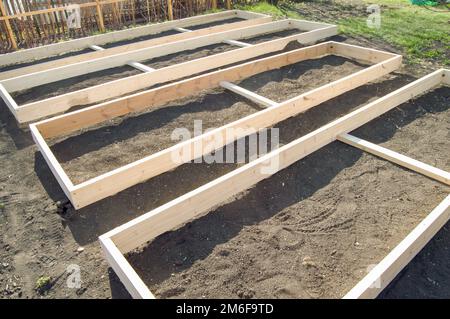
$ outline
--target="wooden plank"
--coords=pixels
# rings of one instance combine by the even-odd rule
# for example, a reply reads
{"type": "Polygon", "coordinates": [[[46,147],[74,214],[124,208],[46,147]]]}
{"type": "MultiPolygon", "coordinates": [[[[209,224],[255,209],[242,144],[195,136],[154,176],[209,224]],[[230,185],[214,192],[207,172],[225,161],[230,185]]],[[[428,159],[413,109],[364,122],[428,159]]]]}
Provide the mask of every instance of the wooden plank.
{"type": "Polygon", "coordinates": [[[100,2],[99,0],[96,0],[96,8],[98,23],[99,31],[101,32],[105,32],[105,28],[103,19],[103,15],[100,2]]]}
{"type": "MultiPolygon", "coordinates": [[[[177,144],[172,147],[91,179],[75,186],[72,192],[72,202],[75,208],[80,208],[123,190],[134,185],[145,181],[164,172],[168,171],[184,163],[174,160],[173,156],[189,150],[190,157],[184,159],[190,161],[228,144],[242,137],[264,128],[269,127],[281,121],[305,111],[321,103],[382,76],[392,71],[400,66],[401,57],[399,56],[382,64],[376,65],[306,93],[262,111],[253,114],[184,142],[177,144]],[[196,153],[196,145],[202,145],[200,154],[196,153]],[[230,136],[229,132],[236,132],[230,136]]],[[[162,94],[158,92],[159,98],[162,94]]]]}
{"type": "MultiPolygon", "coordinates": [[[[233,171],[133,220],[109,232],[105,236],[111,238],[121,252],[126,253],[134,249],[161,234],[177,227],[233,196],[328,144],[336,140],[337,136],[354,130],[402,103],[419,95],[425,90],[431,89],[440,84],[442,74],[434,72],[360,108],[316,130],[233,171]],[[263,171],[262,168],[269,166],[276,169],[263,171]],[[276,163],[275,167],[267,163],[276,163]]],[[[266,112],[272,109],[265,109],[266,112]]]]}
{"type": "Polygon", "coordinates": [[[17,117],[16,108],[17,110],[18,106],[14,99],[11,96],[3,86],[0,82],[0,97],[5,103],[11,112],[15,117],[17,117]]]}
{"type": "Polygon", "coordinates": [[[155,69],[147,66],[141,63],[132,61],[134,62],[129,62],[127,63],[128,65],[133,67],[144,72],[151,72],[155,71],[155,69]]]}
{"type": "Polygon", "coordinates": [[[0,80],[4,80],[47,70],[51,70],[56,68],[106,57],[112,57],[118,54],[124,53],[156,46],[169,43],[193,38],[206,35],[252,26],[265,23],[271,20],[267,18],[259,18],[215,26],[207,28],[195,30],[188,34],[178,34],[165,36],[114,47],[103,50],[99,52],[86,53],[56,60],[37,64],[0,73],[0,80]]]}
{"type": "MultiPolygon", "coordinates": [[[[220,81],[236,81],[252,75],[308,59],[317,58],[327,54],[329,43],[323,43],[260,59],[224,69],[201,75],[153,89],[120,98],[49,119],[36,124],[44,137],[49,138],[69,133],[84,127],[89,126],[120,116],[145,109],[149,107],[163,104],[175,98],[179,99],[188,96],[194,92],[219,86],[220,81]]],[[[157,75],[172,74],[166,69],[161,69],[145,75],[157,75]],[[163,71],[163,74],[158,71],[163,71]]],[[[211,67],[218,67],[221,63],[217,57],[211,56],[211,67]]],[[[185,65],[179,72],[189,71],[192,75],[191,70],[186,70],[189,65],[185,65]]],[[[244,48],[236,50],[256,49],[254,48],[244,48]]],[[[238,56],[231,51],[232,57],[238,56]]],[[[200,67],[205,64],[194,65],[200,67]]],[[[195,72],[201,72],[199,68],[195,72]]],[[[249,57],[246,53],[245,59],[249,57]]]]}
{"type": "Polygon", "coordinates": [[[443,78],[443,83],[446,85],[450,85],[450,70],[448,69],[442,69],[443,73],[444,73],[443,78]]]}
{"type": "Polygon", "coordinates": [[[365,62],[378,63],[389,58],[393,54],[388,52],[374,49],[367,50],[366,48],[359,46],[335,42],[335,45],[330,48],[333,54],[346,57],[365,62]]]}
{"type": "MultiPolygon", "coordinates": [[[[276,21],[255,26],[225,31],[191,38],[184,40],[167,43],[112,55],[62,66],[1,81],[4,86],[10,93],[57,81],[111,68],[122,66],[126,64],[130,61],[134,61],[138,62],[162,56],[187,50],[191,50],[205,46],[222,42],[226,40],[240,38],[257,35],[268,32],[287,29],[288,21],[276,21]]],[[[94,53],[102,53],[108,50],[93,52],[94,53]]],[[[192,33],[183,33],[187,35],[192,33]]]]}
{"type": "MultiPolygon", "coordinates": [[[[9,42],[10,40],[11,45],[14,50],[17,50],[17,44],[10,22],[11,21],[7,18],[8,19],[4,19],[5,26],[7,31],[9,42]]],[[[2,1],[0,1],[0,12],[3,17],[5,17],[7,16],[7,12],[2,1]]]]}
{"type": "Polygon", "coordinates": [[[252,48],[242,48],[218,54],[155,70],[153,74],[141,74],[117,80],[50,98],[20,106],[17,110],[17,120],[21,123],[36,120],[46,116],[55,114],[66,111],[73,106],[90,104],[120,96],[139,90],[144,89],[156,84],[175,80],[223,66],[277,51],[282,50],[286,45],[292,41],[297,41],[303,44],[309,44],[336,34],[337,28],[332,26],[286,37],[254,45],[252,48]]]}
{"type": "Polygon", "coordinates": [[[344,296],[344,299],[358,299],[375,298],[400,272],[422,249],[450,219],[450,194],[424,219],[420,222],[408,236],[404,239],[378,264],[353,288],[344,296]]]}
{"type": "Polygon", "coordinates": [[[106,259],[133,298],[138,299],[155,299],[154,295],[150,291],[145,284],[141,279],[122,254],[117,248],[110,238],[107,238],[103,236],[99,236],[99,241],[106,259]]]}
{"type": "MultiPolygon", "coordinates": [[[[29,49],[19,51],[11,53],[0,55],[0,66],[26,62],[56,55],[72,51],[80,50],[86,48],[90,45],[100,45],[112,42],[122,41],[147,35],[160,33],[171,29],[177,26],[181,27],[212,22],[233,17],[237,15],[239,11],[235,10],[190,17],[178,20],[159,23],[123,30],[77,39],[29,49]]],[[[264,14],[250,13],[251,19],[255,19],[266,18],[268,23],[271,18],[264,14]]]]}
{"type": "Polygon", "coordinates": [[[220,81],[220,86],[227,89],[248,99],[258,104],[262,105],[266,107],[269,107],[277,105],[278,103],[271,100],[265,97],[259,95],[255,93],[232,83],[225,81],[220,81]]]}
{"type": "MultiPolygon", "coordinates": [[[[140,63],[132,61],[133,62],[129,62],[126,64],[137,69],[144,72],[151,72],[155,70],[155,69],[152,68],[140,63]]],[[[96,45],[90,45],[89,48],[96,51],[102,51],[106,49],[96,45]]]]}
{"type": "Polygon", "coordinates": [[[35,126],[30,125],[30,130],[32,137],[50,169],[67,197],[72,201],[72,191],[73,185],[69,178],[63,169],[51,150],[35,126]]]}
{"type": "Polygon", "coordinates": [[[222,42],[224,42],[224,43],[237,46],[242,47],[249,47],[254,45],[247,43],[239,41],[233,40],[226,40],[222,42]]]}
{"type": "Polygon", "coordinates": [[[445,184],[450,185],[450,173],[411,158],[393,151],[359,138],[348,134],[343,134],[338,136],[338,140],[369,153],[387,160],[421,174],[436,180],[445,184]]]}

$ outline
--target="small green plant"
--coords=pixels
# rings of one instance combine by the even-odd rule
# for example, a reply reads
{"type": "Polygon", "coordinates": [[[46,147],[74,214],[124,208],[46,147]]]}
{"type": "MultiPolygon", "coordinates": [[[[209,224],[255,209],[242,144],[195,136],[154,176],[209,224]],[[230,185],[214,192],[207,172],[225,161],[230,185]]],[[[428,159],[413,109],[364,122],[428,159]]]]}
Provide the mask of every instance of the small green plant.
{"type": "Polygon", "coordinates": [[[40,276],[36,282],[36,289],[41,292],[42,292],[50,288],[51,281],[51,277],[47,276],[40,276]]]}
{"type": "Polygon", "coordinates": [[[0,203],[0,210],[3,210],[5,207],[4,203],[0,203]]]}

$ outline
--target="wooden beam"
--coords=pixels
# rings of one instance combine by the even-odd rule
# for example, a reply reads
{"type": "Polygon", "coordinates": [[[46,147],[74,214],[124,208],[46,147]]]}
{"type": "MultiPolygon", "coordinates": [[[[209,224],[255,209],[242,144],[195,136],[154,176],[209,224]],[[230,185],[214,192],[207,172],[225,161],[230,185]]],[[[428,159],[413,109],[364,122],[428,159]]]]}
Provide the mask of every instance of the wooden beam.
{"type": "MultiPolygon", "coordinates": [[[[129,62],[126,64],[137,69],[144,72],[151,72],[155,70],[155,69],[149,67],[143,64],[137,62],[131,61],[133,62],[129,62]]],[[[96,45],[90,45],[89,48],[96,51],[102,51],[106,49],[96,45]]]]}
{"type": "Polygon", "coordinates": [[[169,20],[173,20],[173,9],[172,0],[167,0],[167,8],[168,18],[169,20]]]}
{"type": "Polygon", "coordinates": [[[411,158],[393,151],[359,138],[348,134],[341,134],[337,139],[342,142],[384,159],[421,174],[450,186],[450,173],[411,158]]]}
{"type": "MultiPolygon", "coordinates": [[[[292,41],[297,41],[302,44],[309,44],[336,34],[337,30],[336,26],[328,26],[323,28],[302,33],[257,44],[249,48],[241,48],[234,50],[166,67],[155,71],[151,74],[141,74],[113,81],[76,91],[19,106],[16,118],[20,123],[33,121],[44,117],[66,111],[73,106],[77,106],[91,104],[127,94],[149,87],[156,84],[175,80],[220,67],[239,62],[262,55],[282,50],[286,45],[292,41]]],[[[297,23],[290,22],[290,24],[296,26],[297,23]]]]}
{"type": "Polygon", "coordinates": [[[126,288],[133,298],[138,299],[155,299],[154,295],[150,291],[145,284],[131,266],[126,259],[117,248],[110,238],[107,238],[103,236],[99,236],[99,241],[106,259],[122,282],[126,288]]]}
{"type": "Polygon", "coordinates": [[[416,228],[404,239],[378,264],[353,288],[344,296],[344,299],[360,299],[375,298],[400,272],[422,249],[450,219],[450,195],[448,195],[426,218],[422,220],[416,228]]]}
{"type": "Polygon", "coordinates": [[[71,200],[72,200],[73,185],[70,179],[65,172],[51,150],[45,141],[40,134],[36,127],[30,125],[30,131],[33,139],[38,148],[49,167],[59,184],[66,196],[71,200]]]}
{"type": "Polygon", "coordinates": [[[172,29],[176,30],[175,31],[183,33],[186,32],[191,32],[193,31],[185,28],[177,27],[176,27],[172,29]]]}
{"type": "MultiPolygon", "coordinates": [[[[92,36],[48,45],[19,51],[11,53],[0,55],[0,66],[26,62],[37,60],[67,52],[81,50],[92,45],[100,45],[112,42],[116,42],[171,30],[175,27],[182,27],[208,23],[222,20],[234,17],[239,12],[235,10],[215,13],[159,23],[92,36]]],[[[103,55],[99,53],[89,53],[78,56],[62,62],[51,61],[54,63],[40,63],[42,69],[36,66],[30,67],[20,73],[14,73],[9,71],[6,75],[2,73],[0,79],[5,79],[36,72],[72,63],[77,63],[83,61],[83,59],[92,59],[101,57],[105,54],[112,55],[142,48],[185,39],[192,37],[208,34],[212,32],[221,32],[229,30],[231,28],[238,28],[270,22],[272,18],[264,14],[250,13],[247,15],[247,21],[242,21],[234,23],[215,26],[210,28],[196,30],[194,34],[186,35],[173,35],[149,40],[108,49],[103,55]]]]}
{"type": "Polygon", "coordinates": [[[226,81],[220,81],[220,86],[227,89],[248,99],[258,104],[262,105],[266,107],[269,107],[277,105],[278,103],[257,94],[234,84],[226,81]]]}
{"type": "MultiPolygon", "coordinates": [[[[189,161],[215,150],[253,132],[273,125],[281,121],[305,111],[312,107],[382,76],[394,70],[400,66],[401,56],[396,56],[380,64],[375,65],[291,99],[226,125],[187,141],[178,144],[142,159],[101,175],[75,186],[72,191],[72,202],[75,208],[80,208],[132,186],[183,164],[172,159],[174,155],[190,150],[190,157],[184,160],[189,161]],[[202,145],[201,154],[195,152],[195,145],[202,145]],[[229,131],[237,133],[230,136],[229,131]],[[249,132],[248,128],[254,129],[249,132]],[[222,138],[217,140],[218,135],[222,138]]],[[[180,98],[180,96],[171,94],[173,90],[189,95],[190,83],[202,84],[198,79],[185,80],[184,85],[179,82],[173,85],[159,88],[154,91],[156,100],[146,97],[147,105],[154,105],[166,101],[180,98]]],[[[278,65],[266,63],[265,58],[253,63],[251,70],[253,75],[258,68],[254,64],[258,62],[266,71],[269,65],[275,69],[278,65]]],[[[212,87],[219,85],[219,80],[212,82],[208,78],[204,85],[212,87]]],[[[307,52],[312,47],[303,48],[303,59],[311,55],[307,52]]],[[[243,76],[243,71],[236,72],[232,67],[228,73],[243,76]]],[[[38,122],[37,126],[42,134],[44,126],[38,122]]],[[[201,86],[195,86],[196,90],[205,89],[201,86]]],[[[281,55],[290,58],[290,52],[281,55]]],[[[65,123],[74,123],[72,119],[65,123]]],[[[325,43],[319,46],[327,46],[325,43]]],[[[288,59],[292,64],[292,59],[288,59]]]]}
{"type": "Polygon", "coordinates": [[[96,8],[98,23],[99,31],[103,33],[104,31],[105,33],[105,28],[103,19],[103,15],[101,5],[99,0],[96,0],[96,8]]]}
{"type": "Polygon", "coordinates": [[[250,47],[254,45],[251,44],[239,41],[233,40],[226,40],[222,42],[224,42],[224,43],[237,46],[242,47],[250,47]]]}

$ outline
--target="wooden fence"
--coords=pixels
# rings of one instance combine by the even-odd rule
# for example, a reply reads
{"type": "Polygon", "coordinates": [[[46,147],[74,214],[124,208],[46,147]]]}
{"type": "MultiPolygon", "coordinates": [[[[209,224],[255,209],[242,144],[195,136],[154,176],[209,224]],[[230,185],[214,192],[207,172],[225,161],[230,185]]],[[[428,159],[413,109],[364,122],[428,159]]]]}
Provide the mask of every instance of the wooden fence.
{"type": "Polygon", "coordinates": [[[0,0],[0,54],[23,48],[28,48],[57,42],[73,38],[83,37],[111,30],[115,30],[134,25],[182,18],[202,13],[206,11],[218,8],[232,8],[231,0],[0,0]]]}

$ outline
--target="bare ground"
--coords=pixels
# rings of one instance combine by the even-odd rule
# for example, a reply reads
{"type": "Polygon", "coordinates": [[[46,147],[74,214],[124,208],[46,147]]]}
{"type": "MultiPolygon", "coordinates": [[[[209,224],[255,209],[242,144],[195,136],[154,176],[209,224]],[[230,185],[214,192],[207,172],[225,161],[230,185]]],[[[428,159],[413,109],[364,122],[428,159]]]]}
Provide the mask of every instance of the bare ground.
{"type": "MultiPolygon", "coordinates": [[[[211,296],[244,298],[253,297],[340,297],[364,275],[368,265],[376,263],[397,243],[449,192],[449,188],[349,147],[335,142],[263,182],[207,215],[175,231],[160,236],[140,253],[128,256],[153,291],[160,297],[194,297],[211,296]]],[[[103,258],[97,240],[99,235],[235,168],[235,164],[188,164],[94,204],[75,213],[67,206],[57,206],[65,198],[27,131],[18,127],[3,103],[0,114],[0,232],[0,292],[4,298],[33,297],[58,298],[95,298],[128,297],[126,292],[103,258]],[[67,288],[67,267],[74,264],[81,266],[82,289],[67,288]],[[52,286],[44,292],[34,290],[35,280],[44,275],[52,277],[52,286]]],[[[199,97],[128,117],[110,125],[72,136],[53,145],[54,150],[73,178],[80,181],[170,145],[167,134],[172,128],[171,123],[188,126],[195,119],[205,119],[207,125],[216,126],[256,111],[258,107],[229,93],[206,92],[199,97]]],[[[448,89],[439,89],[390,112],[358,130],[355,134],[448,170],[450,106],[448,89]]],[[[448,224],[391,286],[383,293],[383,297],[449,297],[448,274],[448,224]]],[[[341,77],[363,67],[344,59],[331,59],[319,61],[308,61],[293,69],[278,70],[243,81],[242,85],[278,101],[341,77]]],[[[407,70],[359,88],[280,124],[281,142],[286,143],[344,114],[413,80],[407,70]]]]}

